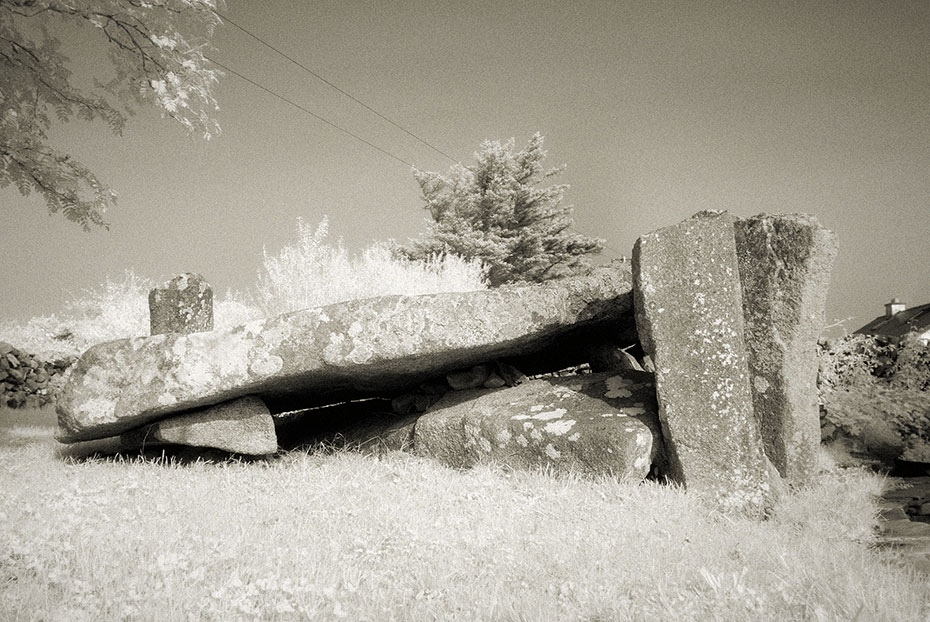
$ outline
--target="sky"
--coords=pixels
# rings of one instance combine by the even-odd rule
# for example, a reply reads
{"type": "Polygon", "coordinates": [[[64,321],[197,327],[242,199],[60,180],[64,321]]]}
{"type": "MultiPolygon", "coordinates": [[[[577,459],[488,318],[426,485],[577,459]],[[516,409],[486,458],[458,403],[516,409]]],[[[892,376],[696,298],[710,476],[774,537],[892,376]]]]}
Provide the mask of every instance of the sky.
{"type": "MultiPolygon", "coordinates": [[[[913,305],[930,302],[930,6],[926,0],[689,2],[565,1],[326,0],[312,2],[227,0],[229,17],[442,151],[468,165],[482,141],[514,138],[519,148],[537,131],[546,136],[547,166],[567,165],[559,180],[571,185],[564,202],[573,206],[577,230],[607,240],[604,259],[629,254],[637,237],[706,209],[728,210],[740,218],[760,213],[810,213],[838,235],[839,249],[826,308],[827,324],[842,320],[851,332],[882,313],[891,296],[913,305]]],[[[295,241],[298,217],[314,225],[327,215],[331,234],[356,252],[376,240],[413,238],[425,229],[426,212],[410,168],[228,74],[216,88],[222,134],[206,143],[152,109],[139,111],[118,138],[96,123],[73,122],[53,129],[53,143],[83,162],[120,195],[108,218],[111,228],[87,233],[58,215],[49,215],[40,196],[22,197],[13,187],[0,190],[0,321],[56,313],[67,298],[121,276],[125,268],[162,281],[187,270],[203,274],[218,293],[253,286],[264,255],[295,241]]],[[[452,162],[226,24],[216,29],[214,58],[423,170],[446,171],[452,162]]]]}

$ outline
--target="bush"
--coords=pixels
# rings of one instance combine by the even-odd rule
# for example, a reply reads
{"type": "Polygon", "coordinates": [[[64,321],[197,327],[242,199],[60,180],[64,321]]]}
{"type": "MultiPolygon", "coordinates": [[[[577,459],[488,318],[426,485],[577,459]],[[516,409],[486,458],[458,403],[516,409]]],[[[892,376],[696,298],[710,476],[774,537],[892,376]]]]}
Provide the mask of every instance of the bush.
{"type": "Polygon", "coordinates": [[[45,360],[51,360],[79,355],[93,344],[119,338],[149,334],[149,325],[147,296],[154,283],[151,279],[137,275],[131,270],[125,270],[121,279],[112,280],[108,277],[100,287],[83,290],[79,295],[74,295],[66,302],[62,313],[33,318],[25,323],[7,321],[0,324],[0,339],[8,342],[45,360]]]}
{"type": "Polygon", "coordinates": [[[911,335],[898,343],[890,343],[880,338],[856,334],[821,344],[819,385],[822,419],[825,440],[835,435],[854,441],[855,448],[883,459],[898,458],[915,461],[930,461],[930,348],[911,335]]]}
{"type": "Polygon", "coordinates": [[[364,250],[359,257],[350,256],[339,239],[335,244],[328,243],[328,221],[325,217],[314,229],[298,218],[297,225],[298,238],[295,244],[286,246],[276,255],[265,254],[256,289],[252,297],[255,305],[269,315],[330,304],[354,299],[395,294],[416,294],[470,291],[486,289],[483,266],[477,261],[467,261],[451,254],[426,261],[412,261],[394,257],[390,245],[378,242],[364,250]]]}

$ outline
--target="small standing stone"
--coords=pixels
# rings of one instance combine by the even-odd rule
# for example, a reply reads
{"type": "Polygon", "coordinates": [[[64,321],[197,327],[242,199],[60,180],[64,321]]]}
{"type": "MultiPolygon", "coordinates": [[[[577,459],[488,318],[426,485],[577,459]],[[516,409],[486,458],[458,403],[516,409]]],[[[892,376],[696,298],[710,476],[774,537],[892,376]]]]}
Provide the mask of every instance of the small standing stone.
{"type": "Polygon", "coordinates": [[[754,409],[766,452],[780,473],[789,483],[797,486],[809,483],[814,477],[821,434],[816,382],[818,370],[817,342],[824,323],[824,309],[831,270],[837,251],[835,235],[820,225],[816,218],[804,214],[770,215],[763,214],[735,222],[735,235],[742,289],[745,341],[748,351],[754,409]]]}
{"type": "Polygon", "coordinates": [[[702,212],[679,224],[639,237],[633,250],[634,302],[640,341],[654,362],[659,411],[671,476],[716,503],[721,509],[759,516],[769,512],[773,499],[761,438],[753,413],[747,356],[744,344],[741,293],[732,215],[716,212],[702,212]]]}
{"type": "Polygon", "coordinates": [[[202,275],[191,273],[184,273],[152,289],[149,294],[149,299],[151,334],[204,332],[213,330],[213,290],[202,275]]]}

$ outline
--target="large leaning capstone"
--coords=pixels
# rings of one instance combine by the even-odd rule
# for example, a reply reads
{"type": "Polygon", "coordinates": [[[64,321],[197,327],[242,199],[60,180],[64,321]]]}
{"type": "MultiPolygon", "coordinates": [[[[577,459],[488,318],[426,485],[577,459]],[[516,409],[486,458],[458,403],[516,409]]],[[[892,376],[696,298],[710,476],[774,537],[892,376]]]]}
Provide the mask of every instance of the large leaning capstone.
{"type": "Polygon", "coordinates": [[[633,324],[630,272],[613,264],[584,276],[537,285],[505,287],[487,291],[410,296],[392,296],[354,301],[291,313],[226,330],[181,335],[169,334],[119,340],[94,346],[79,358],[57,404],[60,442],[74,442],[118,434],[175,413],[254,394],[264,400],[273,413],[365,397],[399,395],[428,380],[480,363],[529,353],[566,352],[565,345],[590,338],[593,333],[633,324]]]}
{"type": "Polygon", "coordinates": [[[747,356],[744,345],[741,293],[732,215],[724,213],[702,212],[679,224],[644,235],[635,244],[632,258],[636,320],[643,348],[654,360],[659,411],[671,477],[717,503],[720,508],[755,515],[766,513],[772,501],[763,446],[753,412],[747,356]]]}
{"type": "Polygon", "coordinates": [[[154,288],[149,292],[150,332],[153,335],[168,333],[191,333],[213,330],[213,298],[212,289],[202,275],[191,273],[184,273],[154,288]]]}
{"type": "Polygon", "coordinates": [[[481,463],[494,462],[515,468],[550,468],[588,474],[605,474],[642,480],[659,457],[661,442],[653,376],[646,372],[624,371],[531,380],[514,387],[493,390],[475,389],[449,392],[413,425],[412,449],[417,454],[434,458],[449,466],[461,468],[481,463]]]}
{"type": "Polygon", "coordinates": [[[766,454],[787,482],[797,486],[809,483],[814,475],[821,434],[816,380],[818,371],[817,341],[824,325],[824,309],[832,265],[837,252],[835,235],[820,225],[816,218],[803,214],[763,215],[735,221],[735,236],[742,290],[745,342],[748,352],[754,412],[760,428],[766,454]]]}

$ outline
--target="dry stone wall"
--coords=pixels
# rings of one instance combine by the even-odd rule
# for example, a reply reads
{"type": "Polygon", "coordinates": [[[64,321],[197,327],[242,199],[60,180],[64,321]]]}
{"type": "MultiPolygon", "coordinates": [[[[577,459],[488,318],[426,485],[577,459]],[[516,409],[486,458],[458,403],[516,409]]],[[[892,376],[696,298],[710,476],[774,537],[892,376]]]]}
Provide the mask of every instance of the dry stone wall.
{"type": "Polygon", "coordinates": [[[12,408],[29,407],[40,407],[55,401],[63,385],[65,373],[73,363],[75,359],[61,359],[53,361],[45,361],[6,342],[0,342],[0,405],[12,408]]]}

